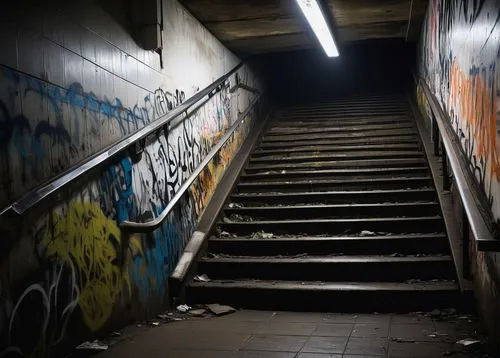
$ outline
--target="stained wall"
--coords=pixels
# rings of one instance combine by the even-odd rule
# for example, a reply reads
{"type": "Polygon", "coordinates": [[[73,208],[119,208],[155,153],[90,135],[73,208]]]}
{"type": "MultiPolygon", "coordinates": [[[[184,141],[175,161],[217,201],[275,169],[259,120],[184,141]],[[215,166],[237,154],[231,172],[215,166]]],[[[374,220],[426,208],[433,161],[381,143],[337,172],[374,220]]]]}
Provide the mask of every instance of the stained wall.
{"type": "MultiPolygon", "coordinates": [[[[126,236],[119,230],[119,223],[126,220],[143,222],[158,216],[179,188],[255,95],[241,90],[231,93],[229,81],[223,89],[198,108],[167,128],[163,128],[146,139],[144,151],[139,157],[125,152],[21,217],[3,215],[0,221],[0,356],[47,356],[60,353],[85,340],[137,319],[144,319],[167,307],[168,278],[219,180],[253,124],[256,116],[250,116],[215,157],[161,227],[151,234],[126,236]]],[[[2,12],[0,26],[0,208],[6,207],[30,190],[54,178],[94,154],[161,117],[238,64],[240,60],[222,45],[175,0],[160,0],[163,46],[159,51],[145,50],[137,42],[126,1],[54,1],[45,2],[21,1],[17,7],[2,12]]],[[[240,80],[257,89],[261,84],[247,65],[238,72],[240,80]]]]}

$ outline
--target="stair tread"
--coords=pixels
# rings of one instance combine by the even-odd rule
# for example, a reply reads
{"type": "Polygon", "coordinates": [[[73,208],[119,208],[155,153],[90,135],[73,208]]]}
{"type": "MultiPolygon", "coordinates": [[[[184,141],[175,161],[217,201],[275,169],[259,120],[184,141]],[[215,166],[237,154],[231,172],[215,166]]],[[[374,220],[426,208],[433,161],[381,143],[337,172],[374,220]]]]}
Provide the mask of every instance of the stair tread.
{"type": "Polygon", "coordinates": [[[284,256],[229,256],[213,257],[205,257],[201,259],[202,262],[219,263],[255,263],[278,264],[288,263],[291,264],[304,264],[313,263],[324,264],[347,263],[405,263],[409,263],[451,262],[453,257],[446,255],[439,256],[435,255],[424,256],[408,255],[399,257],[395,257],[388,255],[353,255],[331,256],[319,256],[315,255],[301,256],[292,256],[288,257],[284,256]]]}
{"type": "MultiPolygon", "coordinates": [[[[264,185],[298,185],[321,184],[327,184],[346,183],[353,184],[352,180],[346,179],[333,179],[329,180],[321,179],[316,180],[311,180],[303,181],[305,180],[293,181],[281,181],[267,182],[263,181],[253,182],[238,183],[238,186],[247,187],[259,186],[264,185]]],[[[365,183],[390,182],[402,182],[413,181],[430,180],[433,178],[429,176],[418,176],[416,177],[410,177],[382,178],[357,179],[355,183],[359,183],[361,184],[365,183]]]]}
{"type": "Polygon", "coordinates": [[[303,281],[264,280],[237,279],[232,280],[212,280],[209,282],[190,282],[188,286],[196,287],[240,288],[270,290],[289,290],[293,291],[297,290],[318,291],[458,291],[458,287],[457,283],[449,281],[440,281],[436,282],[430,281],[423,281],[414,283],[398,282],[325,282],[303,281]]]}
{"type": "Polygon", "coordinates": [[[310,241],[314,242],[329,241],[351,241],[358,240],[356,241],[365,240],[401,240],[413,238],[426,238],[445,239],[448,237],[443,233],[424,233],[420,234],[416,233],[412,233],[408,234],[388,235],[347,236],[300,236],[288,235],[287,237],[276,235],[269,239],[256,238],[256,239],[236,236],[236,237],[229,236],[222,238],[215,237],[210,239],[211,242],[215,241],[222,242],[235,241],[252,242],[260,244],[267,242],[302,241],[310,241]]]}
{"type": "Polygon", "coordinates": [[[434,188],[419,188],[415,189],[405,189],[383,190],[363,190],[341,191],[308,192],[281,193],[277,192],[271,193],[245,193],[233,194],[232,197],[246,197],[255,196],[259,197],[274,196],[278,195],[281,196],[298,196],[302,195],[313,196],[332,195],[339,194],[360,195],[375,194],[380,194],[397,193],[401,194],[406,193],[431,192],[435,192],[434,188]]]}

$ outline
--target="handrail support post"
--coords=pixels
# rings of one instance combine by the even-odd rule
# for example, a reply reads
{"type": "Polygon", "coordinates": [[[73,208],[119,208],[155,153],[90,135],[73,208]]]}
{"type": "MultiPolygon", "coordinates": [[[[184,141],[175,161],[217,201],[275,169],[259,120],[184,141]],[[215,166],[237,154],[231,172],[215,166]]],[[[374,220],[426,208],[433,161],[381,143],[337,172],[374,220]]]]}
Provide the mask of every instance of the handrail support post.
{"type": "Polygon", "coordinates": [[[451,184],[448,165],[448,157],[443,144],[441,147],[442,171],[443,179],[443,190],[448,191],[450,190],[451,184]]]}

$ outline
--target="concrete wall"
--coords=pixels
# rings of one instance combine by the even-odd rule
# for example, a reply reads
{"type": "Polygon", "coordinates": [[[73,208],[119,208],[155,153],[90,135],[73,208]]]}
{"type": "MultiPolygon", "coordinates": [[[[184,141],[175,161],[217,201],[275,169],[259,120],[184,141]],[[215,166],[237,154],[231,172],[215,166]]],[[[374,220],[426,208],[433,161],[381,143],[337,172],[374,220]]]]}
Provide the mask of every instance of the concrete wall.
{"type": "MultiPolygon", "coordinates": [[[[483,191],[495,219],[500,224],[500,32],[500,4],[495,0],[470,1],[466,0],[431,0],[429,5],[423,30],[420,51],[420,73],[450,117],[452,125],[460,141],[478,185],[483,191]]],[[[472,269],[479,307],[493,342],[500,342],[500,254],[481,253],[471,244],[472,269]]],[[[429,119],[429,108],[422,95],[422,90],[418,88],[418,97],[421,109],[429,119]]],[[[456,206],[460,205],[458,193],[453,189],[456,206]]]]}
{"type": "MultiPolygon", "coordinates": [[[[132,158],[125,153],[20,218],[0,218],[0,356],[47,356],[58,353],[94,335],[102,333],[133,320],[150,316],[165,308],[168,291],[167,280],[223,172],[247,134],[253,119],[245,122],[208,166],[161,228],[149,235],[136,235],[126,239],[117,226],[122,220],[145,221],[156,217],[210,149],[247,106],[253,95],[242,91],[231,94],[227,86],[178,125],[158,132],[147,139],[145,151],[140,158],[132,158]]],[[[0,31],[0,209],[6,206],[27,191],[54,177],[130,133],[154,121],[234,67],[240,60],[224,47],[175,0],[162,0],[163,48],[160,53],[144,50],[134,41],[133,28],[128,22],[127,1],[117,0],[87,1],[54,1],[45,2],[19,1],[16,9],[1,12],[0,31]]],[[[250,86],[259,87],[259,82],[246,65],[238,74],[250,86]]]]}

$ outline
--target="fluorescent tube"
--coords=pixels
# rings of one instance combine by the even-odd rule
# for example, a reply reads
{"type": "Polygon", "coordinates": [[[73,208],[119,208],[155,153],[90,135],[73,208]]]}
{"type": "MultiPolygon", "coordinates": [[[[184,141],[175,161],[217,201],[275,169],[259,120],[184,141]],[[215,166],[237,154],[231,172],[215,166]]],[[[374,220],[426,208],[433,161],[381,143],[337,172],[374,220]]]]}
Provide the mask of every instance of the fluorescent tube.
{"type": "Polygon", "coordinates": [[[328,57],[335,57],[340,56],[334,40],[333,35],[329,27],[318,3],[317,0],[296,0],[299,6],[314,32],[326,53],[328,57]]]}

